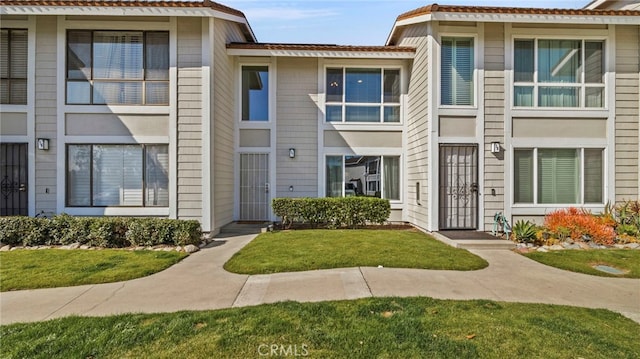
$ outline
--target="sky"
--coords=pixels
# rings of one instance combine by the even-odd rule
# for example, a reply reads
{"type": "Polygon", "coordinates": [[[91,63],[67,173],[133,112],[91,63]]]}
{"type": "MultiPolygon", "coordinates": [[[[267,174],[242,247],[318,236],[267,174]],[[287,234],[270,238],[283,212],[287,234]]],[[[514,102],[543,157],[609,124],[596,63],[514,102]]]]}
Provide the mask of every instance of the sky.
{"type": "Polygon", "coordinates": [[[305,0],[274,1],[270,0],[217,0],[215,1],[244,12],[259,42],[332,44],[347,45],[384,45],[397,16],[405,12],[434,3],[441,5],[459,5],[558,8],[582,8],[591,0],[420,0],[325,0],[321,1],[305,0]]]}

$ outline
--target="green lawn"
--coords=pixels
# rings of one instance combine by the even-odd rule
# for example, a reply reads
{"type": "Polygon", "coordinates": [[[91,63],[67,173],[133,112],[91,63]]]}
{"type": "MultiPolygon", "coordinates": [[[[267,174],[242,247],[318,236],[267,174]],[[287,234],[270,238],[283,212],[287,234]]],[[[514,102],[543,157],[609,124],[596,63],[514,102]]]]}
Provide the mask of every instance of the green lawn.
{"type": "Polygon", "coordinates": [[[639,324],[611,311],[539,304],[504,303],[489,301],[453,301],[424,298],[368,298],[352,301],[305,303],[287,302],[243,308],[166,314],[140,314],[93,318],[72,317],[31,324],[16,324],[0,327],[1,342],[0,357],[41,358],[258,358],[270,353],[270,347],[274,344],[281,356],[293,357],[296,349],[299,357],[321,358],[636,358],[640,355],[639,324]]]}
{"type": "Polygon", "coordinates": [[[176,263],[186,256],[186,253],[157,251],[133,251],[106,249],[100,250],[77,250],[42,249],[38,250],[19,250],[7,252],[0,252],[0,291],[57,287],[112,282],[132,279],[149,275],[161,271],[176,263]]]}
{"type": "Polygon", "coordinates": [[[417,230],[294,230],[261,234],[229,260],[225,265],[225,269],[231,272],[247,274],[259,274],[361,266],[376,266],[381,265],[385,267],[435,269],[458,270],[474,270],[486,267],[489,263],[465,250],[450,247],[417,230]]]}
{"type": "Polygon", "coordinates": [[[546,265],[570,271],[594,275],[612,277],[640,278],[640,250],[629,250],[622,249],[618,250],[574,250],[552,251],[546,253],[538,252],[524,253],[525,256],[546,265]],[[601,264],[616,268],[623,271],[628,271],[626,274],[620,275],[609,274],[595,269],[591,266],[601,264]]]}

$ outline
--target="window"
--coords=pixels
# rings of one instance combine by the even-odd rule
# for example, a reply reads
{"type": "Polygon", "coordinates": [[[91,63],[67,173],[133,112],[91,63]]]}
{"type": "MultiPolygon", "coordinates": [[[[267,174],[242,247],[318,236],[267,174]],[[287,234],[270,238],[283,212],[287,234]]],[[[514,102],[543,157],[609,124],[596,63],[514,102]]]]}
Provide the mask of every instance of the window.
{"type": "Polygon", "coordinates": [[[514,203],[559,204],[580,204],[603,203],[603,149],[567,149],[563,148],[547,149],[515,149],[514,154],[514,203]]]}
{"type": "Polygon", "coordinates": [[[23,29],[0,29],[0,104],[27,104],[27,69],[28,37],[28,31],[23,29]]]}
{"type": "Polygon", "coordinates": [[[465,106],[474,105],[474,42],[473,38],[463,38],[443,37],[441,41],[441,105],[447,105],[465,106]]]}
{"type": "Polygon", "coordinates": [[[548,39],[516,39],[514,43],[514,106],[523,107],[559,107],[582,108],[604,108],[604,41],[548,39]]]}
{"type": "Polygon", "coordinates": [[[327,68],[326,73],[326,122],[343,122],[400,123],[400,69],[374,68],[327,68]]]}
{"type": "Polygon", "coordinates": [[[269,121],[269,77],[268,66],[242,66],[242,121],[269,121]]]}
{"type": "Polygon", "coordinates": [[[366,196],[384,198],[391,200],[400,200],[400,156],[327,156],[326,161],[326,196],[331,197],[354,196],[366,196]]]}
{"type": "Polygon", "coordinates": [[[67,145],[67,206],[95,207],[118,206],[168,206],[169,191],[168,180],[169,158],[167,145],[67,145]]]}
{"type": "Polygon", "coordinates": [[[67,83],[66,94],[67,104],[104,104],[127,105],[169,105],[169,32],[153,31],[102,31],[70,30],[67,34],[67,83]]]}

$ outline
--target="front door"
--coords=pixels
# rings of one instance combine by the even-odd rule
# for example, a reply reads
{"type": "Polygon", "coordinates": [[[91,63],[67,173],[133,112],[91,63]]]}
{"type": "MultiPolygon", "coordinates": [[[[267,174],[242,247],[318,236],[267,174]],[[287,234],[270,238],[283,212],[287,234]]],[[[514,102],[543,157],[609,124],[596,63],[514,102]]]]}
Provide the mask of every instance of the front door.
{"type": "Polygon", "coordinates": [[[478,146],[474,144],[467,145],[440,145],[439,174],[439,226],[440,230],[453,229],[477,229],[478,215],[478,146]]]}
{"type": "Polygon", "coordinates": [[[240,154],[240,220],[247,221],[269,221],[269,154],[240,154]]]}
{"type": "Polygon", "coordinates": [[[0,216],[28,215],[28,166],[27,162],[28,154],[28,145],[24,143],[0,143],[0,216]]]}

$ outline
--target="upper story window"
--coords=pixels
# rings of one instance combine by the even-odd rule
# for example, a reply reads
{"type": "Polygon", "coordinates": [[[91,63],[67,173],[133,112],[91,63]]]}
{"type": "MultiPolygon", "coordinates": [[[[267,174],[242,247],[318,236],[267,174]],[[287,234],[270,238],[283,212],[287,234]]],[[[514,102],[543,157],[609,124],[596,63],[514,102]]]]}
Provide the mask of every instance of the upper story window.
{"type": "Polygon", "coordinates": [[[105,31],[71,30],[67,34],[67,62],[66,75],[67,79],[66,98],[67,104],[151,105],[169,105],[169,33],[165,31],[105,31]]]}
{"type": "Polygon", "coordinates": [[[400,123],[400,69],[382,68],[332,68],[326,68],[326,122],[333,122],[400,123]]]}
{"type": "Polygon", "coordinates": [[[516,39],[514,43],[514,106],[525,107],[603,108],[605,103],[604,96],[604,41],[594,40],[532,39],[516,39]]]}
{"type": "Polygon", "coordinates": [[[470,106],[474,106],[474,69],[475,65],[474,58],[474,38],[443,37],[441,41],[441,105],[470,106]]]}
{"type": "Polygon", "coordinates": [[[5,104],[27,104],[27,73],[28,31],[24,29],[0,29],[0,103],[5,104]]]}
{"type": "Polygon", "coordinates": [[[242,66],[242,121],[269,121],[269,71],[268,66],[242,66]]]}

